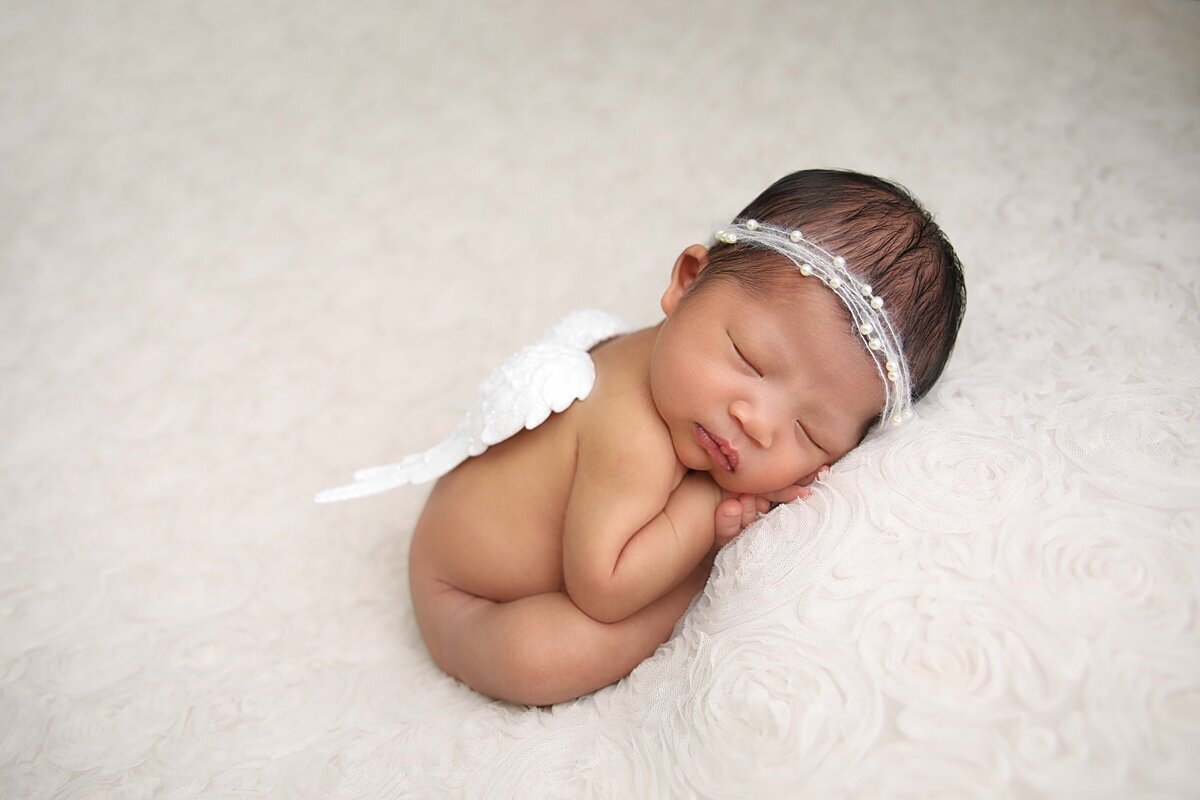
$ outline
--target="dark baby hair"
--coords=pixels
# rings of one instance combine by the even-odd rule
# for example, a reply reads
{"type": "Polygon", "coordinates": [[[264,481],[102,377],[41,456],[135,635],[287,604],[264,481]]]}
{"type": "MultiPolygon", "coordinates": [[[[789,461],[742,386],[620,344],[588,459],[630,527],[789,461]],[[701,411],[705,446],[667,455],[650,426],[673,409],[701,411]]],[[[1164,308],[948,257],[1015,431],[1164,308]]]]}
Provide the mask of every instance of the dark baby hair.
{"type": "MultiPolygon", "coordinates": [[[[929,212],[902,186],[884,179],[844,170],[804,170],[785,176],[770,186],[738,215],[739,220],[753,219],[787,229],[801,229],[806,238],[845,258],[849,269],[874,287],[874,293],[886,299],[886,310],[901,338],[912,379],[913,401],[926,394],[943,370],[953,348],[965,309],[966,294],[961,265],[950,243],[929,212]]],[[[756,293],[769,294],[798,271],[784,256],[741,243],[717,243],[710,248],[709,263],[697,278],[694,289],[716,279],[732,280],[756,293]]]]}

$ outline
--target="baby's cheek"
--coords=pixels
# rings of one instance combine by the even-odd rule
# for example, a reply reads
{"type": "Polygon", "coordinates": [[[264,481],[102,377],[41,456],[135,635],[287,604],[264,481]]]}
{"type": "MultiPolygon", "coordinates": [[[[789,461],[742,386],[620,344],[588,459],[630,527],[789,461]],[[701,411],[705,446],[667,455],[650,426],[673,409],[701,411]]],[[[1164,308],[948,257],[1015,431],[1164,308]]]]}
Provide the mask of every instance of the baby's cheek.
{"type": "Polygon", "coordinates": [[[808,475],[813,474],[819,465],[789,463],[772,470],[769,476],[764,476],[764,484],[769,484],[770,488],[761,489],[755,493],[763,494],[775,492],[792,487],[798,484],[805,483],[808,475]]]}
{"type": "Polygon", "coordinates": [[[740,470],[732,473],[722,470],[711,470],[709,474],[719,486],[727,491],[738,494],[765,494],[781,488],[789,484],[777,484],[777,478],[771,474],[760,471],[740,470]]]}

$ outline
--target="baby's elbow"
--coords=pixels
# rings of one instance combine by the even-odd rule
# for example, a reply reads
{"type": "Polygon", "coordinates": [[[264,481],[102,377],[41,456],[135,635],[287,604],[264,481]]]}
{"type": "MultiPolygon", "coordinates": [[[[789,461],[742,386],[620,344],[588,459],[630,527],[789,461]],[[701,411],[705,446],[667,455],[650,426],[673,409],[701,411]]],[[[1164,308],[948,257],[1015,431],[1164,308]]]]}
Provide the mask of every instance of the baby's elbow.
{"type": "Polygon", "coordinates": [[[609,624],[620,622],[628,618],[632,612],[627,608],[621,605],[614,603],[600,604],[591,610],[580,609],[590,617],[600,623],[609,624]]]}
{"type": "Polygon", "coordinates": [[[634,611],[628,608],[627,593],[621,591],[611,579],[604,580],[595,578],[591,580],[580,580],[573,585],[568,582],[566,594],[583,613],[600,623],[611,624],[625,620],[634,611]]]}

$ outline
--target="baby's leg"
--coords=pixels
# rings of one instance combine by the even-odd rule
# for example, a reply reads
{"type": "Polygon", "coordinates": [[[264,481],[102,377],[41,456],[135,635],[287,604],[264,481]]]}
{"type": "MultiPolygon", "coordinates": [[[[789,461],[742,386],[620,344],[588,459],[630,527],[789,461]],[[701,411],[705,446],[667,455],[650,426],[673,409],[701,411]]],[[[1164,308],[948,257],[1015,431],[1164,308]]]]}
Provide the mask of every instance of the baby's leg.
{"type": "Polygon", "coordinates": [[[413,575],[414,610],[434,661],[446,672],[487,696],[527,705],[547,705],[571,699],[596,690],[625,677],[671,635],[673,627],[707,579],[708,568],[700,567],[672,592],[628,618],[616,623],[601,623],[582,613],[564,593],[550,592],[499,604],[467,593],[435,578],[413,575]]]}

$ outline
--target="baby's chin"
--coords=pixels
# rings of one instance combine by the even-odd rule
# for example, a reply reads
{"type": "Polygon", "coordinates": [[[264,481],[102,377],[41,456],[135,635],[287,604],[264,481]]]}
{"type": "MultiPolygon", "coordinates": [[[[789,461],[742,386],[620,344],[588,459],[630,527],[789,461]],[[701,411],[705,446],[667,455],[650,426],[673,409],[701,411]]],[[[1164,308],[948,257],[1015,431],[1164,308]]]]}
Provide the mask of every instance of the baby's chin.
{"type": "Polygon", "coordinates": [[[732,493],[741,494],[768,495],[790,487],[801,479],[798,475],[794,480],[779,486],[773,481],[769,483],[757,480],[749,476],[739,475],[737,471],[729,471],[711,468],[707,471],[716,484],[723,489],[732,493]]]}

